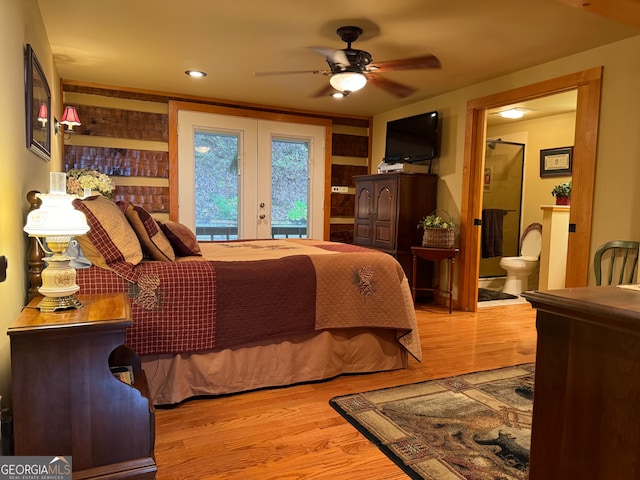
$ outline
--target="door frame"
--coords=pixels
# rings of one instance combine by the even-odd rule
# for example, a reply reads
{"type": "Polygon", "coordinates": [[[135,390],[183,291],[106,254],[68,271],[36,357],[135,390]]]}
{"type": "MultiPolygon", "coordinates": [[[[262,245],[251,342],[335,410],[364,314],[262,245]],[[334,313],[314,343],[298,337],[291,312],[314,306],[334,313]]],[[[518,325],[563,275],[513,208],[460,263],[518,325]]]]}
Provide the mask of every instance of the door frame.
{"type": "Polygon", "coordinates": [[[601,66],[518,88],[471,100],[467,103],[466,118],[461,215],[460,246],[458,285],[458,308],[464,311],[477,311],[477,304],[480,246],[480,227],[473,222],[481,218],[483,169],[487,110],[577,89],[576,121],[575,128],[572,173],[573,188],[572,193],[572,204],[569,223],[574,226],[576,235],[569,234],[565,286],[570,287],[587,286],[590,261],[591,230],[593,205],[602,73],[601,66]]]}
{"type": "Polygon", "coordinates": [[[267,120],[314,125],[325,127],[324,181],[323,194],[323,239],[328,241],[330,232],[331,186],[332,123],[330,119],[299,115],[255,110],[175,100],[169,100],[169,184],[170,220],[177,221],[179,217],[179,207],[178,192],[179,184],[178,126],[178,110],[188,110],[196,112],[210,113],[267,120]]]}

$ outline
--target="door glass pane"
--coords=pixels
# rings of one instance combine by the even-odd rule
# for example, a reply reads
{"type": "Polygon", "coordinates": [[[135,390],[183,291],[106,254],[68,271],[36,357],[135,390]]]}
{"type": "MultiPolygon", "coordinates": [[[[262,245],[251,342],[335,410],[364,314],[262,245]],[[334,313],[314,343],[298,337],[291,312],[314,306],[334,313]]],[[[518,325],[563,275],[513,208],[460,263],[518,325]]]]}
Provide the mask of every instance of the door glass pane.
{"type": "Polygon", "coordinates": [[[271,210],[272,222],[272,238],[307,238],[308,207],[309,201],[308,188],[309,170],[309,143],[305,141],[282,139],[272,139],[272,206],[271,210]]]}
{"type": "Polygon", "coordinates": [[[238,195],[239,185],[238,178],[239,138],[237,134],[217,133],[202,131],[196,131],[194,135],[195,181],[195,201],[196,235],[199,240],[229,240],[238,238],[238,195]]]}

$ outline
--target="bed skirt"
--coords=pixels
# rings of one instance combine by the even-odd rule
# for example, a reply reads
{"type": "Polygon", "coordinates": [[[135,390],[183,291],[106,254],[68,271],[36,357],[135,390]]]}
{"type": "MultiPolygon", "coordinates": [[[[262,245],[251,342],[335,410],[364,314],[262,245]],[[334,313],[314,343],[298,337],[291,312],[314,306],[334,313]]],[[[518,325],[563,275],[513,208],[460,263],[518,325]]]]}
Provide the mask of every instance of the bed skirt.
{"type": "Polygon", "coordinates": [[[175,404],[194,396],[236,393],[267,387],[280,387],[308,381],[328,379],[342,374],[387,371],[406,368],[408,362],[406,349],[397,342],[395,329],[348,328],[293,335],[278,342],[271,340],[256,342],[237,348],[194,353],[149,355],[140,357],[149,385],[152,400],[155,405],[175,404]]]}

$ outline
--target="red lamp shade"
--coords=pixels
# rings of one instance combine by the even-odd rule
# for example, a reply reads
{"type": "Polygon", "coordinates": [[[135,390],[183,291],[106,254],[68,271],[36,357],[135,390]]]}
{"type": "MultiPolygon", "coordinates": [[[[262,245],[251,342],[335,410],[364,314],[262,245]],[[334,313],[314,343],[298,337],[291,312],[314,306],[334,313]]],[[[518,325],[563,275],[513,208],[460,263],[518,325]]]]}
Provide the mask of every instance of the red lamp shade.
{"type": "Polygon", "coordinates": [[[44,126],[48,120],[48,109],[46,104],[42,103],[39,108],[38,116],[37,118],[44,126]]]}
{"type": "Polygon", "coordinates": [[[76,108],[71,106],[66,106],[61,119],[60,123],[68,126],[71,131],[73,126],[81,125],[81,124],[76,108]]]}

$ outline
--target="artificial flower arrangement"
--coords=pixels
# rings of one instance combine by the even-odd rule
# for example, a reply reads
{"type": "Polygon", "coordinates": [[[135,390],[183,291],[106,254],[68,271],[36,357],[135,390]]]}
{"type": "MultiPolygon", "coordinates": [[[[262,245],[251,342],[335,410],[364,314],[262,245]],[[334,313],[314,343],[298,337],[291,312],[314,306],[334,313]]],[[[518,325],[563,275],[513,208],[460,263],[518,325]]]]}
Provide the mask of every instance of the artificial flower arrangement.
{"type": "Polygon", "coordinates": [[[448,216],[448,219],[438,214],[438,210],[422,218],[416,227],[424,229],[424,233],[423,237],[422,246],[434,248],[452,248],[454,243],[454,231],[455,223],[451,217],[447,212],[441,211],[448,216]]]}
{"type": "Polygon", "coordinates": [[[417,226],[419,228],[429,228],[452,229],[455,227],[455,223],[451,218],[447,219],[435,213],[428,215],[421,219],[417,226]]]}
{"type": "Polygon", "coordinates": [[[67,172],[67,193],[77,195],[83,197],[85,189],[89,189],[93,192],[97,192],[108,198],[112,198],[116,187],[112,179],[107,175],[96,170],[84,169],[72,169],[67,172]]]}

